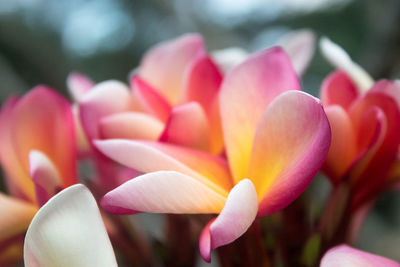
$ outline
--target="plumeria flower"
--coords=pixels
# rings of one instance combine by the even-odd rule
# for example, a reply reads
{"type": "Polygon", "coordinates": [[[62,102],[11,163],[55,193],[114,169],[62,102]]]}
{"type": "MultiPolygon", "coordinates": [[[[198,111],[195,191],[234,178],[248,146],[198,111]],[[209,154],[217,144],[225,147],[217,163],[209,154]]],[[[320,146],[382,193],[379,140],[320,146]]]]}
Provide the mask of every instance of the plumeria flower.
{"type": "Polygon", "coordinates": [[[37,209],[42,205],[53,195],[63,188],[76,183],[76,149],[73,117],[70,105],[68,101],[52,90],[43,86],[38,86],[22,97],[12,97],[3,105],[0,115],[0,161],[5,173],[5,180],[10,196],[0,193],[1,218],[0,229],[0,245],[12,244],[16,236],[23,235],[37,209]]]}
{"type": "Polygon", "coordinates": [[[103,267],[109,267],[118,266],[116,260],[113,249],[100,213],[94,198],[88,189],[83,184],[77,184],[63,190],[50,199],[46,204],[41,207],[34,217],[28,228],[24,244],[24,261],[26,267],[48,267],[57,266],[61,267],[65,266],[90,267],[94,266],[103,267]]]}
{"type": "Polygon", "coordinates": [[[344,267],[342,266],[351,267],[399,267],[400,264],[390,259],[386,258],[359,250],[351,247],[347,245],[339,245],[328,250],[323,257],[321,261],[320,267],[344,267]]]}
{"type": "Polygon", "coordinates": [[[363,202],[371,198],[389,182],[392,166],[396,163],[400,142],[400,86],[393,81],[385,80],[374,82],[365,71],[350,59],[343,49],[326,39],[322,39],[320,44],[324,55],[334,63],[340,69],[327,77],[321,86],[321,99],[328,117],[332,131],[332,142],[328,157],[323,169],[333,183],[337,184],[345,179],[349,180],[353,190],[358,192],[357,202],[363,202]]]}
{"type": "MultiPolygon", "coordinates": [[[[202,257],[209,262],[211,250],[234,241],[245,232],[257,216],[264,216],[281,210],[293,201],[303,192],[319,169],[326,157],[330,142],[330,128],[322,106],[317,99],[305,93],[301,92],[297,76],[288,57],[281,48],[275,47],[252,55],[227,74],[222,85],[220,95],[220,108],[227,159],[202,151],[181,146],[151,141],[115,139],[95,141],[96,147],[106,155],[122,164],[146,173],[127,182],[105,195],[102,201],[103,208],[111,212],[124,214],[142,212],[203,214],[214,213],[219,215],[204,228],[200,238],[200,250],[202,257]]],[[[192,126],[189,122],[180,126],[179,131],[183,134],[192,126]]]]}
{"type": "Polygon", "coordinates": [[[70,81],[75,95],[79,95],[79,113],[84,131],[89,140],[118,138],[155,140],[187,146],[217,154],[222,151],[222,134],[219,117],[217,96],[222,78],[221,73],[206,51],[202,37],[196,34],[188,34],[179,38],[161,43],[150,49],[143,58],[135,73],[131,78],[131,89],[119,81],[106,81],[98,84],[86,91],[89,82],[81,77],[72,76],[70,81]],[[186,122],[190,122],[192,126],[184,134],[179,130],[186,122]]]}

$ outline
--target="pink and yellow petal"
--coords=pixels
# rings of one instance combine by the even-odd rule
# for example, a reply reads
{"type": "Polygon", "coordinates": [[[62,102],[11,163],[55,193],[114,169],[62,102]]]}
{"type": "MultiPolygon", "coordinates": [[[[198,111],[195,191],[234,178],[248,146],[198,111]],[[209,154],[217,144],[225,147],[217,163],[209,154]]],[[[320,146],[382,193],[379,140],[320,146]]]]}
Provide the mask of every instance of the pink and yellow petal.
{"type": "Polygon", "coordinates": [[[253,222],[257,214],[258,206],[257,193],[251,181],[247,179],[244,179],[237,184],[231,191],[228,196],[224,207],[218,217],[210,222],[203,230],[199,242],[200,253],[205,261],[210,262],[211,260],[210,254],[213,249],[231,243],[246,232],[253,222]]]}
{"type": "Polygon", "coordinates": [[[1,110],[0,117],[0,158],[3,170],[5,171],[5,180],[10,193],[19,197],[28,199],[33,202],[35,201],[35,194],[33,184],[29,178],[28,170],[23,166],[15,149],[13,141],[13,133],[11,129],[13,109],[18,101],[18,98],[12,97],[5,102],[1,110]]]}
{"type": "Polygon", "coordinates": [[[195,178],[222,194],[227,194],[232,186],[232,181],[226,161],[219,157],[200,151],[178,146],[156,142],[127,140],[115,139],[113,140],[95,141],[96,147],[107,156],[123,165],[145,173],[157,171],[176,171],[195,178]]]}
{"type": "Polygon", "coordinates": [[[185,70],[189,65],[197,56],[205,53],[205,49],[202,37],[197,34],[187,34],[176,39],[160,43],[147,52],[140,63],[139,72],[139,76],[148,82],[152,87],[159,89],[161,94],[172,104],[175,104],[180,98],[183,92],[183,75],[185,70]]]}
{"type": "Polygon", "coordinates": [[[134,178],[108,193],[103,198],[101,203],[103,208],[110,212],[122,214],[130,214],[138,212],[167,213],[219,213],[223,208],[227,195],[223,195],[206,186],[197,179],[181,173],[172,171],[161,171],[157,172],[153,172],[134,178]]]}
{"type": "Polygon", "coordinates": [[[47,202],[37,213],[33,219],[29,227],[25,238],[24,249],[24,256],[25,266],[29,267],[38,266],[80,266],[84,267],[99,266],[117,266],[116,259],[100,213],[94,198],[85,186],[78,184],[63,190],[47,202]]]}
{"type": "Polygon", "coordinates": [[[387,258],[370,253],[359,250],[343,244],[332,248],[326,252],[321,261],[320,267],[338,267],[342,266],[351,267],[363,267],[367,266],[382,267],[399,267],[400,265],[399,263],[387,258]]]}
{"type": "Polygon", "coordinates": [[[43,86],[40,86],[35,88],[20,99],[13,109],[11,116],[11,126],[13,147],[18,155],[18,158],[25,170],[29,170],[29,154],[31,150],[38,150],[47,155],[58,169],[64,187],[74,184],[77,180],[76,168],[76,143],[75,136],[74,119],[70,103],[56,92],[43,86]]]}
{"type": "Polygon", "coordinates": [[[16,235],[24,233],[28,227],[30,222],[37,211],[37,206],[31,203],[20,200],[16,198],[10,197],[4,194],[0,193],[0,218],[1,216],[0,225],[0,242],[13,237],[16,235]]]}
{"type": "Polygon", "coordinates": [[[124,112],[118,113],[103,117],[99,122],[99,126],[100,138],[105,139],[115,139],[119,138],[124,139],[137,139],[154,140],[158,140],[162,133],[164,129],[164,124],[159,120],[150,115],[144,113],[136,112],[130,111],[132,112],[124,112]]]}
{"type": "Polygon", "coordinates": [[[260,203],[259,216],[270,214],[285,207],[297,198],[306,188],[312,180],[324,162],[328,153],[331,135],[328,119],[319,100],[305,93],[297,91],[290,91],[280,95],[272,102],[263,115],[256,130],[248,175],[255,185],[260,203]]]}
{"type": "Polygon", "coordinates": [[[206,115],[201,105],[196,102],[190,102],[173,108],[164,130],[160,138],[160,141],[180,145],[191,148],[208,151],[210,147],[210,126],[206,115]]]}
{"type": "Polygon", "coordinates": [[[227,153],[233,176],[236,182],[246,177],[248,167],[255,133],[257,125],[264,111],[277,95],[288,90],[300,90],[297,76],[288,57],[281,48],[275,47],[252,55],[226,75],[221,88],[220,97],[220,107],[223,130],[227,153]]]}

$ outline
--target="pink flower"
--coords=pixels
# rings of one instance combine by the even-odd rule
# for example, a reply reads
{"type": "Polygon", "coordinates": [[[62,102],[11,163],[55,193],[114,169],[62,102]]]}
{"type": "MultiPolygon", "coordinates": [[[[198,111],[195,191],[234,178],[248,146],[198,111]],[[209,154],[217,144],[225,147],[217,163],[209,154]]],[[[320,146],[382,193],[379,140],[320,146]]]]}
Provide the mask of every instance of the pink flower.
{"type": "Polygon", "coordinates": [[[352,248],[347,245],[339,245],[328,250],[323,257],[321,261],[320,267],[340,267],[344,266],[349,267],[365,267],[369,266],[378,267],[399,267],[400,264],[392,260],[376,255],[359,250],[352,248]]]}
{"type": "Polygon", "coordinates": [[[12,97],[3,105],[0,115],[0,161],[5,172],[6,183],[11,197],[0,193],[0,213],[2,219],[0,225],[0,243],[6,247],[13,245],[17,246],[13,240],[19,241],[17,237],[23,235],[37,209],[62,188],[72,185],[77,182],[76,165],[76,149],[73,117],[70,105],[65,99],[47,87],[38,86],[24,96],[20,97],[12,97]]]}
{"type": "MultiPolygon", "coordinates": [[[[105,195],[101,204],[106,210],[117,213],[153,212],[166,213],[215,213],[220,214],[205,227],[200,238],[200,250],[202,257],[209,262],[211,250],[234,241],[245,232],[257,216],[264,216],[282,209],[288,205],[304,191],[325,160],[330,145],[330,130],[328,121],[321,105],[317,99],[305,93],[301,92],[297,77],[289,59],[281,48],[275,47],[252,55],[227,74],[220,89],[219,102],[227,159],[191,148],[160,142],[122,139],[100,140],[94,142],[97,148],[111,158],[124,165],[146,173],[129,181],[105,195]]],[[[177,127],[176,131],[184,136],[195,125],[189,120],[177,127]]],[[[195,88],[201,88],[202,83],[199,79],[195,88]]],[[[171,56],[160,53],[158,59],[171,56]]]]}
{"type": "Polygon", "coordinates": [[[322,84],[321,91],[321,98],[332,129],[332,141],[326,162],[322,168],[335,185],[344,179],[348,179],[354,191],[359,192],[355,201],[359,204],[372,197],[386,186],[391,176],[390,172],[397,159],[400,142],[400,86],[393,81],[383,80],[374,82],[364,70],[353,62],[341,48],[324,38],[321,43],[324,52],[328,58],[334,61],[333,63],[342,69],[329,75],[322,84]]]}

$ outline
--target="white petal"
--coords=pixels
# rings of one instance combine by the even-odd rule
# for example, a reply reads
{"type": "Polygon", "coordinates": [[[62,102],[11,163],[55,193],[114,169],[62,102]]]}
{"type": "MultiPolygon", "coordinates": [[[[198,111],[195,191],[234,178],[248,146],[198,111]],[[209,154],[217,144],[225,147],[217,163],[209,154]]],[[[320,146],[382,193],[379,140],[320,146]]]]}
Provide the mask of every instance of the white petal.
{"type": "Polygon", "coordinates": [[[33,219],[29,227],[25,238],[24,251],[24,259],[26,267],[40,266],[41,267],[67,267],[71,266],[88,267],[103,267],[117,266],[115,256],[98,208],[95,200],[90,192],[85,186],[79,184],[70,187],[60,192],[46,203],[38,212],[33,219]]]}
{"type": "Polygon", "coordinates": [[[374,83],[374,81],[372,78],[363,68],[353,61],[344,49],[326,37],[322,37],[319,44],[323,55],[332,65],[339,69],[344,70],[357,85],[360,90],[363,91],[369,90],[374,83]]]}

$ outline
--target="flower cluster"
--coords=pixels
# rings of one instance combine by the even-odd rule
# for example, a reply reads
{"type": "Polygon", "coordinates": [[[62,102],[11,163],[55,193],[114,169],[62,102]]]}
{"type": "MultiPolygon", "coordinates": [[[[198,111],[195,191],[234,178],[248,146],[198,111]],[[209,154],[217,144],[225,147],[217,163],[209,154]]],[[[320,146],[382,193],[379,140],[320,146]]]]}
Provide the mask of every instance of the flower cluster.
{"type": "Polygon", "coordinates": [[[321,100],[302,91],[299,79],[305,71],[314,51],[315,36],[310,30],[303,30],[291,34],[280,45],[251,54],[233,49],[209,54],[200,35],[190,34],[156,45],[147,52],[129,77],[129,84],[113,80],[96,83],[81,73],[72,73],[66,81],[73,100],[69,101],[50,88],[38,86],[24,96],[11,98],[3,105],[0,115],[0,161],[4,171],[8,195],[0,193],[2,221],[0,225],[0,264],[6,266],[23,258],[26,266],[116,266],[120,264],[146,266],[157,261],[193,265],[192,246],[197,239],[200,256],[210,263],[212,250],[217,249],[221,264],[229,265],[229,261],[256,265],[301,262],[301,257],[273,257],[278,250],[292,251],[294,244],[267,245],[264,239],[270,228],[265,226],[266,218],[274,221],[278,232],[285,232],[286,223],[279,223],[285,216],[288,206],[296,207],[297,200],[321,169],[333,184],[332,196],[314,229],[303,229],[310,234],[299,241],[300,251],[307,246],[309,238],[316,235],[321,243],[308,260],[308,267],[319,263],[323,266],[360,266],[373,263],[373,266],[399,266],[397,262],[339,244],[350,242],[366,206],[370,208],[375,199],[398,180],[398,157],[400,141],[400,86],[394,81],[375,81],[339,47],[326,39],[321,40],[322,52],[339,69],[328,76],[321,86],[321,100]],[[162,245],[171,255],[164,257],[155,255],[154,242],[126,215],[145,212],[166,214],[169,232],[162,245]],[[244,255],[234,255],[247,247],[250,252],[244,255]],[[173,239],[179,239],[181,245],[174,246],[173,239]]]}

